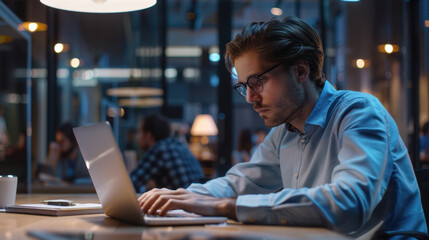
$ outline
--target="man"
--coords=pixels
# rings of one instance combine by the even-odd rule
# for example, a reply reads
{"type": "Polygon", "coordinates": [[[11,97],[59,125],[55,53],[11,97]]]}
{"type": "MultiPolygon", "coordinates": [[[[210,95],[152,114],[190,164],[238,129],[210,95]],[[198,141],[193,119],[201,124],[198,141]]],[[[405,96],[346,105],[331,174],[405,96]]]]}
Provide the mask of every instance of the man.
{"type": "Polygon", "coordinates": [[[229,68],[235,67],[239,82],[234,88],[250,103],[272,130],[251,158],[250,162],[236,165],[229,170],[225,177],[218,178],[203,184],[193,184],[187,190],[181,189],[175,191],[156,189],[141,196],[139,201],[143,211],[153,214],[159,209],[162,216],[167,210],[179,208],[204,215],[221,215],[246,223],[282,225],[315,226],[326,227],[353,237],[360,236],[383,220],[382,230],[409,230],[427,232],[417,184],[406,148],[400,137],[393,119],[376,98],[367,94],[349,91],[336,91],[332,85],[324,79],[322,72],[323,58],[322,44],[316,30],[297,18],[291,17],[282,21],[274,20],[264,23],[254,23],[244,29],[227,45],[226,60],[229,68]]]}
{"type": "MultiPolygon", "coordinates": [[[[89,180],[89,174],[83,160],[78,147],[73,131],[73,126],[70,122],[66,122],[57,129],[55,133],[55,140],[49,144],[49,149],[47,158],[45,163],[42,169],[42,172],[50,173],[63,180],[72,183],[79,179],[79,181],[85,180],[89,180]]],[[[39,177],[43,179],[44,175],[39,173],[39,177]]]]}
{"type": "Polygon", "coordinates": [[[184,143],[175,138],[170,137],[171,133],[170,123],[166,118],[159,115],[153,114],[145,117],[141,124],[140,133],[140,139],[139,143],[141,148],[147,152],[139,163],[136,169],[132,171],[130,175],[135,188],[139,192],[144,192],[153,188],[165,188],[174,189],[186,187],[194,182],[198,182],[204,177],[201,166],[196,158],[192,154],[184,143]]]}

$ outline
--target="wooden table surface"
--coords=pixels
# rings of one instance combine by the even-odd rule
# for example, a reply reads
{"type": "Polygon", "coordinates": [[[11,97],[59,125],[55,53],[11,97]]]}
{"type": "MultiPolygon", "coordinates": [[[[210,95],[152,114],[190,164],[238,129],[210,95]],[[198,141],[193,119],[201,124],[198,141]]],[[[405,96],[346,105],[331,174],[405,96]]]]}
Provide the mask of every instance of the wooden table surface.
{"type": "MultiPolygon", "coordinates": [[[[0,210],[0,239],[39,239],[29,235],[29,233],[38,234],[44,233],[44,231],[53,232],[57,234],[71,234],[81,237],[72,239],[189,239],[296,239],[346,239],[346,237],[322,228],[295,227],[275,226],[251,225],[245,225],[232,221],[225,224],[198,226],[182,226],[154,227],[138,226],[125,223],[111,218],[103,214],[99,214],[68,216],[57,217],[36,215],[5,213],[4,210],[0,210]]],[[[99,203],[97,196],[94,194],[17,194],[16,204],[38,203],[42,200],[51,199],[69,199],[78,202],[99,203]]]]}

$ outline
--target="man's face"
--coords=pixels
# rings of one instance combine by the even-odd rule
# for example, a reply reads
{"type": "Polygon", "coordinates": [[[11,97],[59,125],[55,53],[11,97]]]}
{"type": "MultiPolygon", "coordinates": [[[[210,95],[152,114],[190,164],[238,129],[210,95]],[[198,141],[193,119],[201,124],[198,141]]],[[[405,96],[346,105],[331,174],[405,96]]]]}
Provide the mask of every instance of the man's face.
{"type": "MultiPolygon", "coordinates": [[[[305,99],[303,86],[296,79],[293,66],[286,70],[283,66],[279,66],[261,77],[263,84],[263,91],[260,93],[255,93],[248,87],[246,101],[253,104],[254,109],[264,120],[267,127],[274,127],[287,122],[293,123],[299,114],[299,110],[303,106],[305,99]]],[[[257,54],[253,52],[246,52],[235,60],[235,65],[239,80],[241,82],[245,83],[250,76],[253,76],[263,72],[272,67],[278,63],[269,62],[258,58],[257,54]]]]}
{"type": "Polygon", "coordinates": [[[65,136],[65,134],[59,131],[57,133],[56,131],[55,138],[56,142],[59,144],[61,153],[66,153],[71,151],[73,147],[73,145],[69,139],[65,136]]]}

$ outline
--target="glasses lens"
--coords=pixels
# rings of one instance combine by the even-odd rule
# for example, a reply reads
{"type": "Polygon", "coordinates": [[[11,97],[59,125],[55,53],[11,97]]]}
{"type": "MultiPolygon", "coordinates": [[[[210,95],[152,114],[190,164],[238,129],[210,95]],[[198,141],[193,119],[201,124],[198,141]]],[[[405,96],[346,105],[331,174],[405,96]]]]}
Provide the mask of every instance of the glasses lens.
{"type": "Polygon", "coordinates": [[[258,93],[262,92],[262,81],[259,79],[255,77],[253,77],[249,79],[248,82],[249,87],[256,93],[258,93]]]}
{"type": "Polygon", "coordinates": [[[246,88],[243,84],[239,83],[240,84],[236,84],[234,87],[234,88],[241,96],[246,97],[247,93],[247,89],[246,88]]]}

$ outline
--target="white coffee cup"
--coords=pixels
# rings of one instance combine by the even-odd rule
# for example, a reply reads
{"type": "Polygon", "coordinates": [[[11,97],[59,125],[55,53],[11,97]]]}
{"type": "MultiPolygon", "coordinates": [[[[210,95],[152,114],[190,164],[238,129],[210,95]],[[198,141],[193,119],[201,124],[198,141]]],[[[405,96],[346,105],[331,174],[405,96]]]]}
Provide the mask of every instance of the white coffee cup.
{"type": "Polygon", "coordinates": [[[0,175],[0,208],[4,208],[8,205],[11,205],[15,203],[17,188],[18,177],[13,175],[0,175]]]}

